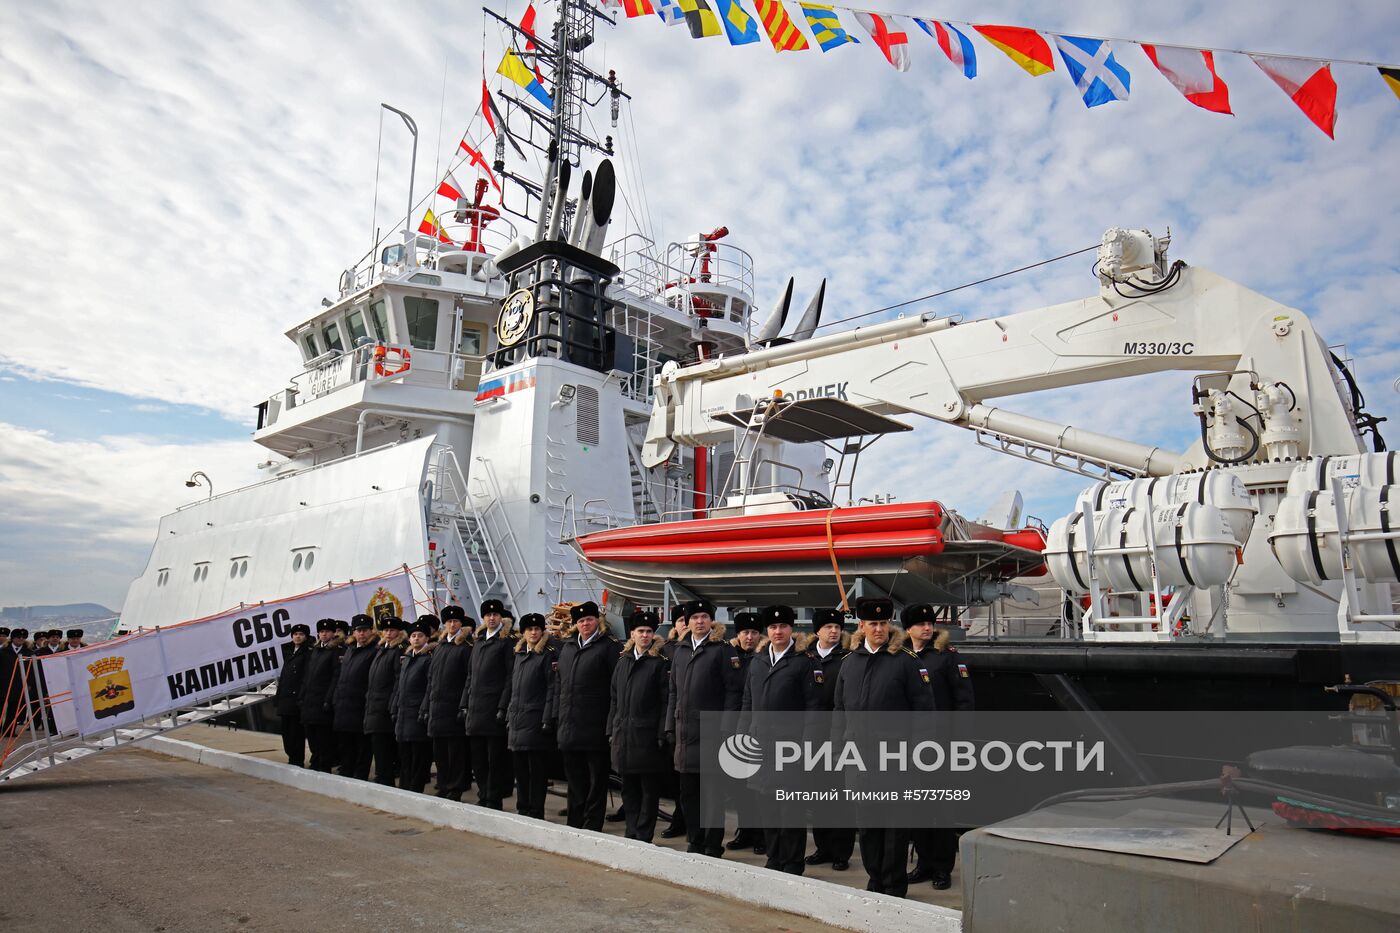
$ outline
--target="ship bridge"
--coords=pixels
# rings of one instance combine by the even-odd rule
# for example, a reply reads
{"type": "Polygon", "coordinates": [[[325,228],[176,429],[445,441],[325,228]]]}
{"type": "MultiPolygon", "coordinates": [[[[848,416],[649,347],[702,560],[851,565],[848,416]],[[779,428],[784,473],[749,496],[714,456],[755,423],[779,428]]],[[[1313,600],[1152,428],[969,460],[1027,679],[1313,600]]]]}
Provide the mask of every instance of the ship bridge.
{"type": "Polygon", "coordinates": [[[488,337],[505,288],[490,259],[517,234],[506,218],[493,218],[489,228],[469,210],[456,212],[462,223],[444,223],[443,232],[451,244],[418,233],[407,246],[391,245],[372,261],[342,273],[338,300],[324,299],[324,309],[285,332],[297,347],[304,367],[288,384],[257,405],[256,442],[289,458],[303,457],[325,447],[361,441],[367,420],[399,417],[469,417],[488,348],[488,337]]]}

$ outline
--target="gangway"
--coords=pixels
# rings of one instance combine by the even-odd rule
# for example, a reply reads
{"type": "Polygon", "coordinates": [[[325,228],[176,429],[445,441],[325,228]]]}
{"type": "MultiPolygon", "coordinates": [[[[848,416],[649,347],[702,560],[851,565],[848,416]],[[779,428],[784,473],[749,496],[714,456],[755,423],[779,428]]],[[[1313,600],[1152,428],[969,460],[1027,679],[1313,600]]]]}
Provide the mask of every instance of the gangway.
{"type": "Polygon", "coordinates": [[[247,604],[200,619],[142,630],[85,648],[39,657],[19,654],[0,685],[0,696],[9,700],[0,716],[0,785],[71,762],[251,707],[273,696],[286,658],[299,631],[308,631],[317,619],[347,619],[360,613],[378,621],[392,617],[410,621],[418,615],[414,592],[427,590],[416,569],[403,566],[399,570],[362,580],[334,583],[276,601],[247,604]]]}
{"type": "MultiPolygon", "coordinates": [[[[27,734],[28,739],[9,750],[5,749],[12,736],[0,737],[0,787],[10,782],[106,751],[127,746],[192,724],[253,707],[276,694],[275,673],[272,680],[254,687],[244,687],[190,706],[170,711],[113,729],[109,733],[97,736],[55,735],[50,731],[49,700],[40,701],[45,714],[30,716],[27,721],[18,722],[15,737],[27,734]]],[[[26,690],[25,707],[30,706],[26,690]]]]}

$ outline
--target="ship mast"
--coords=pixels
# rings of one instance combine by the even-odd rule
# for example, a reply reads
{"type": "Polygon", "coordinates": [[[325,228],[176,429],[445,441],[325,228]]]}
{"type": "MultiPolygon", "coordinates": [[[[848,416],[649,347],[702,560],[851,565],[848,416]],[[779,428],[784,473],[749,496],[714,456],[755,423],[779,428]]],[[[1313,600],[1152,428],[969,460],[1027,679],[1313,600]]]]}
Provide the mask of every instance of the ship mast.
{"type": "MultiPolygon", "coordinates": [[[[503,133],[543,153],[548,161],[543,185],[504,168],[504,151],[498,147],[495,169],[500,174],[516,182],[526,194],[525,210],[506,209],[537,224],[536,241],[544,238],[547,229],[567,229],[567,216],[556,219],[550,215],[557,202],[566,214],[570,207],[558,198],[561,162],[579,168],[583,153],[589,150],[612,156],[614,139],[609,135],[600,140],[583,130],[583,111],[610,95],[614,101],[631,97],[620,89],[612,72],[605,77],[585,65],[582,54],[593,44],[596,20],[615,26],[616,20],[595,7],[589,0],[557,0],[558,15],[550,36],[528,35],[521,27],[486,7],[484,12],[508,30],[517,53],[528,65],[547,67],[552,74],[550,92],[555,104],[551,113],[504,89],[496,94],[505,104],[503,133]],[[537,212],[530,209],[531,197],[540,203],[537,212]],[[532,42],[535,50],[526,50],[526,42],[532,42]]],[[[612,108],[612,127],[617,127],[617,107],[612,108]]]]}

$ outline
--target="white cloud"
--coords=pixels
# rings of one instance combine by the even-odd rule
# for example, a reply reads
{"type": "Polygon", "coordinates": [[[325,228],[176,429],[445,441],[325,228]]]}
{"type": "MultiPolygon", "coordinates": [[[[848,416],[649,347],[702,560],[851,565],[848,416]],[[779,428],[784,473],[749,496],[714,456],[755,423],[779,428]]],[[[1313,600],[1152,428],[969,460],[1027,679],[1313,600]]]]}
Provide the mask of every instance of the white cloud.
{"type": "Polygon", "coordinates": [[[140,573],[161,516],[195,497],[183,484],[194,469],[206,471],[220,492],[259,479],[253,464],[254,451],[245,440],[190,445],[163,443],[140,437],[100,437],[85,441],[58,441],[46,434],[0,422],[0,588],[9,604],[96,601],[115,609],[121,606],[129,582],[140,573]]]}
{"type": "MultiPolygon", "coordinates": [[[[590,63],[614,69],[637,100],[614,131],[599,112],[598,130],[641,147],[622,168],[631,210],[650,216],[663,243],[725,223],[757,262],[759,305],[767,309],[790,274],[802,300],[828,277],[828,319],[847,317],[1096,242],[1108,225],[1174,230],[1174,253],[1310,313],[1330,341],[1348,343],[1377,414],[1395,413],[1400,337],[1390,322],[1399,273],[1390,222],[1400,204],[1400,179],[1390,166],[1400,138],[1400,106],[1371,69],[1339,65],[1338,140],[1328,142],[1251,62],[1221,56],[1237,117],[1194,109],[1131,47],[1118,55],[1133,73],[1132,100],[1086,111],[1061,72],[1032,79],[978,38],[979,77],[966,82],[921,32],[912,31],[913,71],[896,75],[870,44],[776,56],[764,44],[734,48],[647,20],[601,29],[590,63]]],[[[427,4],[191,4],[154,0],[141,5],[0,4],[0,204],[0,253],[28,259],[47,273],[9,277],[0,295],[0,362],[16,371],[133,395],[137,411],[190,403],[245,421],[253,405],[298,369],[283,330],[312,311],[380,229],[400,224],[409,139],[394,117],[384,121],[378,212],[370,216],[381,100],[416,114],[422,133],[417,178],[425,191],[437,151],[448,154],[478,102],[481,29],[475,11],[427,4]],[[436,124],[445,62],[448,84],[440,150],[436,124]]],[[[183,470],[259,459],[248,442],[178,448],[113,437],[70,446],[28,431],[6,455],[7,497],[53,554],[58,535],[140,550],[183,470]]],[[[1385,2],[1142,5],[1083,0],[1046,6],[1023,0],[945,0],[939,15],[1083,33],[1370,59],[1391,55],[1400,34],[1400,8],[1385,2]]],[[[874,451],[894,464],[882,477],[906,499],[935,494],[973,514],[1003,487],[1024,484],[1032,501],[1062,502],[1081,481],[976,449],[965,432],[929,424],[874,451]]],[[[1019,401],[1010,406],[1147,442],[1178,439],[1192,427],[1180,379],[1166,377],[1019,401]]],[[[1093,292],[1087,255],[909,309],[982,316],[1053,304],[1093,292]]],[[[11,548],[0,585],[20,593],[42,564],[11,548]]],[[[909,0],[885,0],[895,12],[918,12],[909,0]]],[[[500,41],[488,30],[487,69],[500,41]]],[[[518,18],[523,2],[496,7],[518,18]]]]}

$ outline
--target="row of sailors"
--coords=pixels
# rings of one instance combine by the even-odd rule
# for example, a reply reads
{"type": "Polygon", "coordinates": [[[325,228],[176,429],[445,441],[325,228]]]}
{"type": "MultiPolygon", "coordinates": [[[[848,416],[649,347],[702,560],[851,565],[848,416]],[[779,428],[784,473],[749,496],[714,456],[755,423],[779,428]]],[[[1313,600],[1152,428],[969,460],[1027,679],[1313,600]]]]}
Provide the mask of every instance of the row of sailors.
{"type": "Polygon", "coordinates": [[[32,659],[86,647],[83,629],[70,629],[65,633],[61,630],[40,630],[32,633],[23,627],[0,627],[0,742],[7,744],[15,740],[15,733],[37,718],[41,705],[35,698],[44,696],[44,682],[37,664],[22,664],[22,659],[32,659]],[[29,710],[26,714],[26,696],[29,710]]]}
{"type": "MultiPolygon", "coordinates": [[[[892,630],[893,604],[884,598],[856,601],[857,630],[851,634],[839,609],[815,609],[810,640],[794,637],[795,610],[783,605],[735,614],[736,636],[726,641],[713,604],[700,600],[677,606],[669,639],[658,636],[660,618],[651,610],[637,610],[627,620],[625,644],[613,637],[592,601],[569,608],[570,626],[559,630],[540,613],[525,614],[514,627],[501,601],[484,601],[479,625],[458,606],[444,608],[438,632],[432,615],[407,624],[396,618],[354,617],[348,644],[335,620],[318,621],[314,644],[307,626],[295,626],[275,697],[289,763],[303,767],[308,743],[311,768],[356,777],[423,793],[435,763],[437,795],[459,801],[475,779],[478,804],[500,810],[513,794],[518,813],[543,819],[549,767],[562,756],[569,826],[602,831],[610,770],[621,776],[625,836],[650,842],[655,834],[660,797],[676,784],[677,822],[687,815],[687,851],[722,857],[724,827],[700,826],[700,715],[705,712],[956,710],[974,706],[967,668],[935,624],[930,606],[908,606],[901,615],[904,633],[892,630]]],[[[869,890],[904,896],[910,880],[932,880],[935,888],[948,888],[957,842],[956,831],[865,829],[858,833],[869,890]],[[910,841],[920,856],[914,875],[906,874],[910,841]]],[[[773,869],[802,875],[805,863],[849,867],[857,830],[813,829],[816,852],[805,856],[806,830],[742,828],[728,848],[754,847],[773,869]]]]}
{"type": "Polygon", "coordinates": [[[27,629],[0,627],[0,644],[4,644],[17,654],[39,657],[70,650],[75,650],[88,646],[84,640],[85,634],[82,629],[70,629],[65,632],[58,629],[33,631],[32,635],[27,629]]]}

